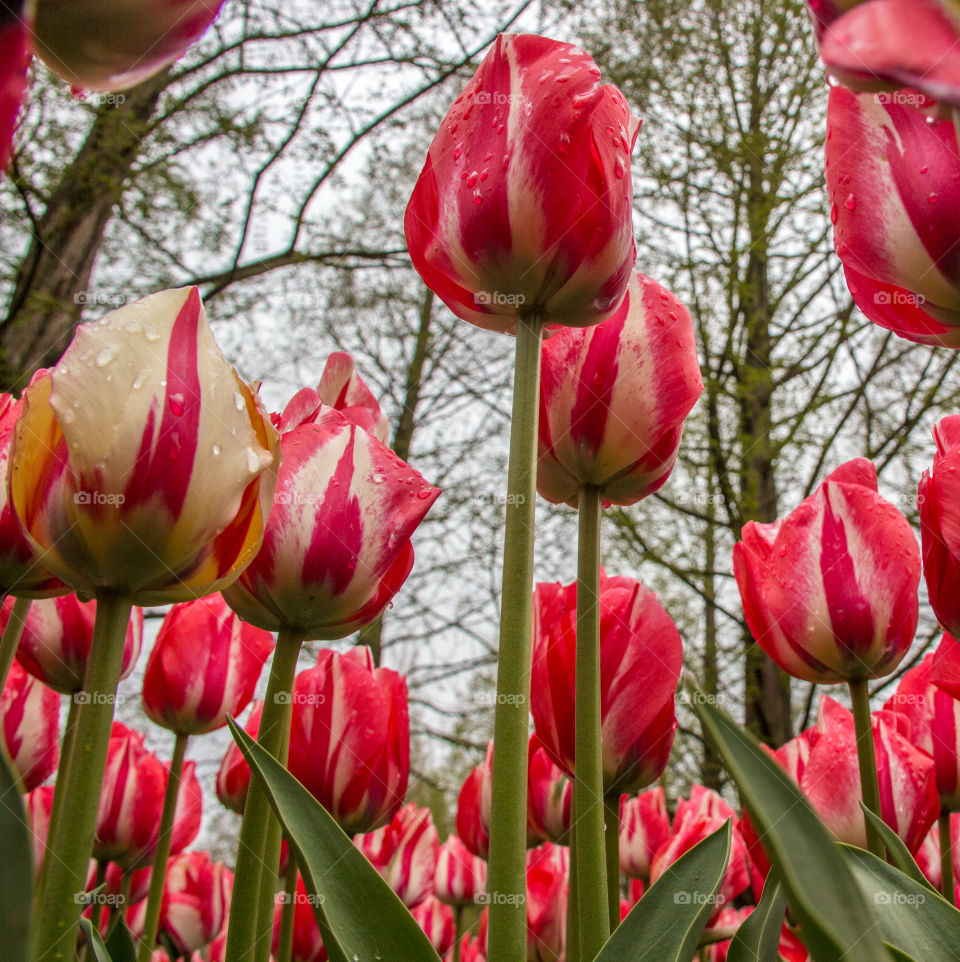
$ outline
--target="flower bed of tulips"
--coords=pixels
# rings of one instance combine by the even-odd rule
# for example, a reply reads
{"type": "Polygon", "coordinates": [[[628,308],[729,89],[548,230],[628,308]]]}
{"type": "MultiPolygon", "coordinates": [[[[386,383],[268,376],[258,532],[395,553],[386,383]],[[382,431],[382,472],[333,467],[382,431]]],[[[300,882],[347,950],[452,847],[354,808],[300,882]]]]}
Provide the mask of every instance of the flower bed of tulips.
{"type": "MultiPolygon", "coordinates": [[[[635,504],[668,482],[687,416],[703,390],[692,323],[682,302],[634,265],[630,155],[641,124],[583,49],[540,36],[500,36],[442,122],[407,207],[405,229],[412,262],[426,283],[459,318],[516,340],[494,737],[459,792],[455,834],[441,842],[429,810],[407,801],[411,743],[406,680],[362,647],[320,650],[314,665],[297,672],[303,642],[341,640],[376,619],[401,589],[415,562],[411,538],[441,492],[387,447],[388,423],[349,354],[331,354],[322,378],[271,415],[219,352],[197,288],[160,291],[81,327],[55,367],[37,372],[20,397],[0,397],[0,684],[0,956],[5,959],[267,962],[481,960],[936,962],[960,959],[957,849],[960,812],[960,415],[943,411],[918,494],[921,536],[883,495],[874,464],[861,457],[830,468],[815,491],[774,524],[747,523],[731,560],[753,640],[792,677],[848,688],[852,710],[824,693],[813,725],[782,746],[760,746],[682,675],[683,640],[669,613],[641,582],[601,566],[603,508],[635,504]],[[660,779],[670,762],[680,684],[739,793],[740,807],[699,784],[669,807],[660,779]],[[187,756],[191,740],[229,724],[234,740],[215,777],[218,801],[243,816],[232,869],[193,847],[207,797],[187,756]],[[535,497],[578,510],[577,581],[533,584],[535,497]],[[148,751],[143,734],[113,719],[117,687],[141,656],[144,605],[171,605],[147,660],[141,697],[148,718],[174,735],[170,760],[148,751]],[[920,576],[944,633],[937,650],[910,667],[883,708],[871,710],[867,685],[905,662],[918,625],[920,576]],[[269,673],[263,701],[251,702],[262,672],[269,673]]],[[[809,2],[827,67],[848,86],[831,92],[826,165],[837,247],[853,297],[873,322],[944,350],[960,346],[960,155],[952,119],[960,105],[960,11],[948,1],[809,2]],[[916,90],[915,101],[870,92],[916,90]]],[[[71,83],[118,90],[169,64],[205,29],[220,4],[183,1],[131,15],[131,3],[39,2],[34,17],[0,16],[0,162],[5,164],[31,48],[71,83]]]]}

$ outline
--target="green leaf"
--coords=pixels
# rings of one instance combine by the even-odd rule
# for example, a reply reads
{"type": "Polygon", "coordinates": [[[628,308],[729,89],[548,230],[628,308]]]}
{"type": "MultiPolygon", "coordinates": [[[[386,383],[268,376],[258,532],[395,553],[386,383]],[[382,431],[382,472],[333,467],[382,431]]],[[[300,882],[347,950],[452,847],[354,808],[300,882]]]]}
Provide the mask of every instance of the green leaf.
{"type": "Polygon", "coordinates": [[[860,806],[866,819],[875,827],[897,868],[918,883],[939,894],[936,889],[923,874],[909,850],[901,838],[879,817],[867,808],[861,800],[860,806]]]}
{"type": "Polygon", "coordinates": [[[311,794],[268,753],[230,719],[230,729],[254,776],[261,781],[299,863],[308,891],[318,898],[313,910],[323,931],[325,925],[334,942],[325,942],[332,959],[339,953],[349,959],[374,960],[402,960],[406,962],[437,962],[438,957],[426,936],[401,901],[333,819],[311,794]]]}
{"type": "Polygon", "coordinates": [[[776,878],[772,869],[764,886],[760,903],[741,925],[731,942],[726,958],[730,962],[775,962],[777,955],[786,906],[786,890],[776,878]]]}
{"type": "Polygon", "coordinates": [[[694,957],[702,934],[716,905],[716,897],[724,877],[731,849],[732,823],[729,819],[722,827],[700,842],[669,867],[644,895],[618,927],[597,956],[595,962],[689,962],[694,957]]]}
{"type": "Polygon", "coordinates": [[[914,881],[899,870],[865,851],[851,846],[842,846],[847,862],[865,899],[874,906],[878,932],[883,940],[923,962],[955,962],[960,954],[960,913],[936,892],[914,881]]]}
{"type": "Polygon", "coordinates": [[[136,962],[136,948],[132,937],[122,918],[118,917],[107,933],[106,946],[113,962],[136,962]]]}
{"type": "Polygon", "coordinates": [[[29,928],[32,898],[32,887],[30,883],[34,876],[32,848],[18,781],[11,768],[4,749],[0,748],[0,799],[4,800],[0,808],[0,932],[2,936],[0,954],[5,962],[27,962],[29,951],[29,928]]]}
{"type": "Polygon", "coordinates": [[[79,926],[85,938],[88,949],[96,962],[114,962],[111,957],[103,941],[99,932],[94,930],[90,922],[87,918],[81,917],[79,920],[79,926]]]}
{"type": "Polygon", "coordinates": [[[739,789],[741,799],[786,890],[793,915],[798,920],[804,942],[816,962],[829,962],[841,958],[846,962],[880,962],[891,958],[878,934],[872,911],[855,887],[853,873],[840,850],[803,795],[778,764],[759,745],[754,738],[734,723],[727,715],[715,708],[697,691],[691,705],[701,720],[705,735],[715,747],[739,789]]]}

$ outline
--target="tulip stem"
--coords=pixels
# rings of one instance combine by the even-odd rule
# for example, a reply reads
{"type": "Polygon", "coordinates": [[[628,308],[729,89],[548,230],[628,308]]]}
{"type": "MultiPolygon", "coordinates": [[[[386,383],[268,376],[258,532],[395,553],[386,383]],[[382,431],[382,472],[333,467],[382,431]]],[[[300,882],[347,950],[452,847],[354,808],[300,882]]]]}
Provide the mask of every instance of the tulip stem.
{"type": "Polygon", "coordinates": [[[74,896],[84,891],[112,723],[117,687],[121,673],[124,642],[132,606],[130,599],[104,592],[98,595],[95,626],[84,681],[84,690],[74,695],[76,728],[69,738],[69,751],[62,760],[56,784],[54,806],[59,816],[51,821],[42,874],[35,907],[32,958],[53,962],[71,960],[75,957],[76,926],[82,906],[74,896]]]}
{"type": "Polygon", "coordinates": [[[492,781],[492,804],[488,885],[491,901],[489,908],[488,957],[500,961],[526,958],[526,805],[529,701],[531,656],[533,564],[542,318],[533,315],[518,317],[504,541],[492,781]]]}
{"type": "Polygon", "coordinates": [[[8,673],[19,645],[28,612],[32,601],[26,598],[16,598],[0,640],[0,691],[4,687],[8,673]]]}
{"type": "Polygon", "coordinates": [[[939,817],[940,850],[942,879],[942,892],[946,900],[952,905],[956,905],[952,849],[952,840],[949,811],[942,811],[939,817]]]}
{"type": "MultiPolygon", "coordinates": [[[[460,904],[453,907],[455,939],[454,940],[452,962],[460,962],[461,956],[461,951],[460,940],[462,936],[463,908],[460,904]]],[[[280,962],[285,962],[281,958],[280,962]]]]}
{"type": "Polygon", "coordinates": [[[296,859],[290,850],[286,869],[284,885],[285,899],[281,913],[281,922],[277,958],[277,962],[291,962],[296,904],[298,867],[296,859]]]}
{"type": "MultiPolygon", "coordinates": [[[[96,932],[100,932],[103,902],[99,892],[90,909],[90,920],[91,928],[96,932]]],[[[104,883],[108,866],[108,860],[98,859],[97,861],[93,889],[94,891],[98,890],[104,883]]],[[[84,959],[93,952],[87,950],[91,947],[84,945],[83,957],[84,959]]]]}
{"type": "Polygon", "coordinates": [[[600,622],[599,601],[600,529],[602,506],[600,488],[586,484],[580,491],[579,506],[578,573],[576,619],[574,791],[577,815],[577,899],[580,924],[580,955],[583,960],[594,959],[609,936],[608,891],[604,823],[604,803],[601,736],[600,622]]]}
{"type": "Polygon", "coordinates": [[[604,795],[605,827],[605,845],[607,882],[609,927],[611,934],[620,923],[620,877],[619,854],[620,802],[619,792],[604,795]]]}
{"type": "MultiPolygon", "coordinates": [[[[251,779],[245,804],[239,843],[225,957],[238,962],[254,962],[269,955],[281,837],[280,823],[274,818],[267,795],[258,779],[251,779]]],[[[272,662],[257,741],[263,748],[285,765],[288,751],[292,709],[292,692],[297,663],[303,640],[303,632],[280,629],[272,662]]]]}
{"type": "MultiPolygon", "coordinates": [[[[876,760],[869,702],[868,684],[866,679],[855,679],[848,682],[853,710],[862,796],[865,806],[877,816],[881,818],[881,811],[876,760]]],[[[883,842],[875,828],[867,821],[866,826],[867,849],[873,854],[882,859],[886,856],[883,842]]]]}
{"type": "Polygon", "coordinates": [[[579,947],[579,920],[577,900],[577,868],[576,845],[576,799],[571,797],[570,826],[568,835],[569,851],[569,868],[567,902],[566,935],[565,939],[566,951],[566,962],[580,962],[579,947]]]}
{"type": "Polygon", "coordinates": [[[149,962],[156,942],[165,878],[165,870],[171,847],[173,827],[186,749],[189,738],[188,734],[177,732],[165,793],[157,844],[152,863],[152,870],[140,945],[136,962],[149,962]]]}

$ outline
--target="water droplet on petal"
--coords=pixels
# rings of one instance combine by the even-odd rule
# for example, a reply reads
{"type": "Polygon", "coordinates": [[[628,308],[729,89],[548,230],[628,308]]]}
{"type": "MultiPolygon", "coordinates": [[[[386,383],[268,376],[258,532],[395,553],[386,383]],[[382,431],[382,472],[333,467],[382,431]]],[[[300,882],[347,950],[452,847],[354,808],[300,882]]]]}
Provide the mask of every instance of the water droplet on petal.
{"type": "Polygon", "coordinates": [[[212,446],[212,454],[216,457],[220,455],[222,451],[222,446],[218,443],[214,443],[212,446]]]}
{"type": "Polygon", "coordinates": [[[932,191],[927,197],[927,202],[932,205],[938,204],[940,198],[938,193],[932,191]]]}
{"type": "Polygon", "coordinates": [[[148,369],[142,369],[137,373],[136,377],[131,386],[132,391],[141,389],[149,374],[148,369]]]}
{"type": "Polygon", "coordinates": [[[252,473],[256,473],[262,468],[261,458],[260,454],[252,448],[247,448],[247,464],[248,470],[252,473]]]}
{"type": "Polygon", "coordinates": [[[238,411],[242,411],[245,409],[246,403],[242,395],[238,391],[234,396],[235,405],[238,411]]]}
{"type": "Polygon", "coordinates": [[[108,346],[101,350],[97,355],[95,362],[97,367],[103,368],[112,362],[116,357],[118,352],[116,348],[111,346],[108,346]]]}
{"type": "Polygon", "coordinates": [[[182,394],[170,395],[169,402],[170,409],[174,416],[182,416],[184,412],[184,399],[182,394]]]}
{"type": "Polygon", "coordinates": [[[845,208],[850,211],[854,211],[856,206],[856,201],[855,197],[853,193],[850,193],[845,202],[845,208]]]}
{"type": "Polygon", "coordinates": [[[160,341],[161,335],[158,329],[151,325],[145,325],[143,331],[146,340],[153,342],[160,341]]]}
{"type": "Polygon", "coordinates": [[[68,424],[72,423],[75,419],[75,415],[72,409],[68,409],[63,412],[60,418],[61,423],[68,424]]]}

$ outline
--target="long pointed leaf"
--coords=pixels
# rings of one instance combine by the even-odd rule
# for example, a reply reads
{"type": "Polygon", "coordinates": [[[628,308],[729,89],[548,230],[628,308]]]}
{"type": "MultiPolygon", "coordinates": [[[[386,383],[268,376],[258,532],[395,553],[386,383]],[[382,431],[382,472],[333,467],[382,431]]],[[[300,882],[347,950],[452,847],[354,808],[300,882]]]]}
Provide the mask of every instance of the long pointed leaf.
{"type": "Polygon", "coordinates": [[[916,882],[939,894],[936,889],[923,874],[911,853],[901,838],[882,819],[867,808],[861,800],[860,806],[866,819],[873,825],[883,841],[892,859],[895,866],[916,882]]]}
{"type": "Polygon", "coordinates": [[[87,943],[87,947],[95,962],[113,962],[99,932],[94,930],[89,920],[86,918],[81,917],[79,921],[79,926],[87,943]]]}
{"type": "Polygon", "coordinates": [[[765,884],[760,903],[741,925],[731,942],[727,955],[727,962],[776,962],[786,905],[786,892],[772,871],[765,884]]]}
{"type": "Polygon", "coordinates": [[[691,704],[700,719],[707,739],[714,745],[738,787],[743,802],[761,838],[765,850],[785,886],[792,912],[799,921],[805,943],[817,962],[840,959],[846,962],[880,962],[891,958],[877,933],[874,915],[856,888],[850,867],[809,804],[781,767],[762,750],[755,739],[697,693],[691,704]]]}
{"type": "Polygon", "coordinates": [[[349,959],[371,960],[378,959],[408,962],[437,962],[438,957],[426,936],[404,905],[334,820],[303,786],[231,719],[230,729],[254,776],[261,781],[299,863],[308,891],[318,899],[313,912],[327,925],[339,951],[349,959]]]}
{"type": "Polygon", "coordinates": [[[11,769],[4,750],[0,747],[0,931],[2,938],[0,953],[5,962],[27,962],[32,893],[30,882],[34,875],[30,837],[17,779],[11,769]]]}
{"type": "Polygon", "coordinates": [[[597,956],[595,962],[691,962],[702,934],[716,905],[716,897],[724,877],[731,849],[732,825],[729,819],[722,827],[700,842],[669,867],[644,895],[619,926],[597,956]]]}

